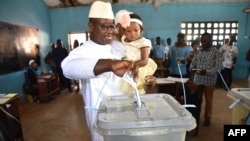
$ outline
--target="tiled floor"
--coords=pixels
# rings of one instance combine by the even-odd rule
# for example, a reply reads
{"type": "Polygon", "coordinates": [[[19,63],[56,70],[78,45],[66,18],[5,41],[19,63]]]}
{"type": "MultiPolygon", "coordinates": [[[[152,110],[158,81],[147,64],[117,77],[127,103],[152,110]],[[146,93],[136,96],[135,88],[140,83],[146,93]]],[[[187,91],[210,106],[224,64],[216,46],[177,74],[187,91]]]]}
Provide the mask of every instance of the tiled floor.
{"type": "MultiPolygon", "coordinates": [[[[48,103],[40,104],[42,103],[25,103],[20,106],[20,110],[22,126],[23,129],[24,141],[90,141],[90,138],[88,130],[86,127],[84,116],[84,110],[82,98],[80,94],[74,92],[70,93],[66,90],[59,95],[54,99],[48,103]]],[[[223,141],[223,124],[231,124],[232,114],[232,110],[228,108],[232,101],[227,95],[226,91],[222,89],[216,89],[214,96],[214,105],[213,118],[210,127],[205,127],[202,125],[203,121],[203,111],[204,107],[202,107],[201,114],[201,122],[198,136],[188,135],[186,137],[186,141],[223,141]]],[[[247,80],[234,80],[233,87],[247,87],[247,80]]]]}

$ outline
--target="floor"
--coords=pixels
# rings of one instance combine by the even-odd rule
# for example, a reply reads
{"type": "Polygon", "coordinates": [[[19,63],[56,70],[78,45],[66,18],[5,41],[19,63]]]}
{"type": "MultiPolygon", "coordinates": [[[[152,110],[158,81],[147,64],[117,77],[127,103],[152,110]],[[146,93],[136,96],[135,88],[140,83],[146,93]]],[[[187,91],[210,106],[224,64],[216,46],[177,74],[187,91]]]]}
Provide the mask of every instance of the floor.
{"type": "MultiPolygon", "coordinates": [[[[24,103],[20,105],[20,112],[22,127],[23,131],[24,141],[90,141],[89,133],[85,123],[83,102],[82,98],[80,94],[74,92],[70,93],[66,90],[65,90],[54,99],[48,103],[24,103]]],[[[213,118],[211,122],[211,126],[207,127],[203,127],[203,118],[204,101],[203,103],[201,113],[201,119],[199,129],[199,134],[195,136],[191,134],[187,134],[186,141],[223,141],[223,125],[227,124],[231,124],[232,116],[232,110],[228,108],[232,101],[227,95],[227,91],[223,89],[216,89],[214,95],[214,105],[213,118]]],[[[233,88],[247,87],[247,80],[234,80],[232,87],[233,88]]]]}

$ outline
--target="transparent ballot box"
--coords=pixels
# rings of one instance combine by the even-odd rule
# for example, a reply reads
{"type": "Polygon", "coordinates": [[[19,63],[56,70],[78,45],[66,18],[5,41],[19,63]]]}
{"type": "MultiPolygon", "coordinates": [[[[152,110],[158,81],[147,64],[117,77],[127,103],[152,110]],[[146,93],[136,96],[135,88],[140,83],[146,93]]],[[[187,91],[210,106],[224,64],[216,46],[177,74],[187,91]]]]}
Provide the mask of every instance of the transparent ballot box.
{"type": "Polygon", "coordinates": [[[232,109],[232,124],[245,124],[245,119],[250,111],[250,88],[232,88],[231,90],[230,97],[234,99],[237,99],[235,100],[240,102],[239,103],[235,105],[232,109]]]}
{"type": "Polygon", "coordinates": [[[120,96],[108,97],[104,98],[100,104],[95,123],[94,127],[96,131],[100,134],[104,136],[104,141],[151,141],[155,140],[160,141],[164,141],[168,140],[173,141],[185,141],[186,131],[190,131],[196,127],[196,121],[192,114],[188,111],[177,101],[169,94],[160,94],[148,94],[140,96],[141,102],[141,106],[139,107],[134,96],[120,96]]]}

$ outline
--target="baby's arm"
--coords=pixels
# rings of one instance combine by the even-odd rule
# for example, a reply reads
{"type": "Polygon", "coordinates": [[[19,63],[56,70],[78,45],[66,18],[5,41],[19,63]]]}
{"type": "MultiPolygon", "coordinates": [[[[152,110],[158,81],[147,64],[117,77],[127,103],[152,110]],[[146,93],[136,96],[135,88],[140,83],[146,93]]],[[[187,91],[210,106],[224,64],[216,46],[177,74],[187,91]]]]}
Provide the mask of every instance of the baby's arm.
{"type": "Polygon", "coordinates": [[[142,67],[146,65],[147,65],[149,56],[149,47],[145,46],[146,47],[142,47],[140,48],[141,54],[141,59],[137,61],[133,62],[136,63],[134,64],[140,67],[142,67]]]}

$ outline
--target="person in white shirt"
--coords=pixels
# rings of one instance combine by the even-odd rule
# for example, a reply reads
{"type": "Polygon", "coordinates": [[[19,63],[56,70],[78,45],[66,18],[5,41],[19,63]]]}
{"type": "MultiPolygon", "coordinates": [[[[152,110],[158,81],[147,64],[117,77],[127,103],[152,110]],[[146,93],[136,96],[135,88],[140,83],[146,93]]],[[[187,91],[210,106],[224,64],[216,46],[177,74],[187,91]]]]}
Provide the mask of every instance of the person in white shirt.
{"type": "Polygon", "coordinates": [[[168,59],[168,55],[169,49],[171,45],[171,38],[167,38],[166,41],[167,45],[166,43],[165,50],[164,54],[165,52],[166,61],[168,59]]]}
{"type": "Polygon", "coordinates": [[[166,41],[167,45],[166,43],[165,49],[165,53],[164,51],[165,55],[165,65],[164,63],[166,70],[166,77],[170,76],[169,75],[169,67],[168,62],[169,64],[168,59],[168,54],[171,46],[171,42],[172,42],[171,38],[167,38],[166,41]]]}
{"type": "Polygon", "coordinates": [[[94,131],[93,127],[99,106],[100,103],[103,97],[108,96],[123,95],[123,93],[119,91],[121,78],[125,73],[125,72],[130,71],[131,75],[134,79],[136,81],[138,71],[138,67],[130,61],[120,59],[119,53],[115,53],[110,44],[113,39],[113,35],[115,27],[114,24],[114,16],[110,2],[95,1],[91,6],[89,14],[89,23],[88,23],[90,35],[90,39],[81,46],[71,51],[69,55],[64,59],[61,65],[63,70],[64,75],[68,78],[75,79],[80,79],[82,86],[82,93],[85,106],[85,112],[87,124],[91,134],[92,141],[103,141],[103,137],[101,135],[94,131]]]}
{"type": "Polygon", "coordinates": [[[165,48],[161,43],[161,39],[158,35],[156,38],[156,43],[157,44],[153,45],[152,58],[152,60],[153,58],[156,64],[157,64],[158,68],[156,72],[157,77],[161,77],[162,79],[164,76],[164,68],[165,52],[165,48]]]}
{"type": "Polygon", "coordinates": [[[224,80],[226,84],[227,85],[225,89],[229,88],[230,90],[231,88],[231,84],[233,79],[232,76],[232,72],[235,66],[238,54],[238,48],[234,45],[233,44],[236,40],[236,39],[235,35],[231,35],[233,36],[230,36],[230,39],[228,44],[224,44],[220,49],[220,53],[222,54],[223,60],[223,70],[221,72],[224,80]]]}

